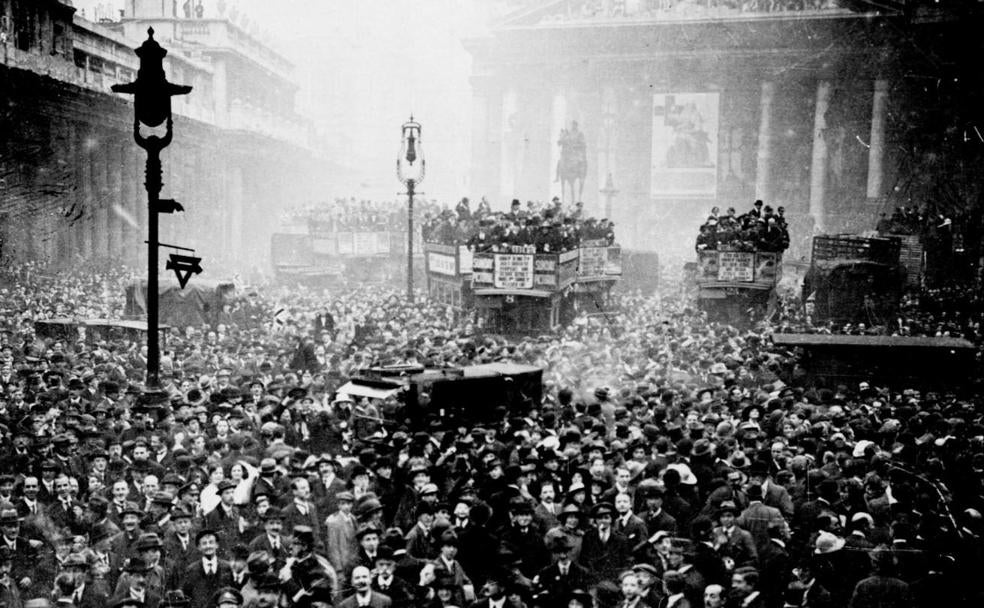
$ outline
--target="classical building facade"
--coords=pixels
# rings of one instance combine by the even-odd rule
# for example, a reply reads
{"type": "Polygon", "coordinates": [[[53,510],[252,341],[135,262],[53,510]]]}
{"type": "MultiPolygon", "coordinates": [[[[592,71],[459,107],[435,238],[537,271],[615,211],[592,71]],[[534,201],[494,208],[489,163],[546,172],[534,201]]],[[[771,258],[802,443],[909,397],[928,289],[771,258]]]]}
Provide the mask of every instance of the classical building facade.
{"type": "Polygon", "coordinates": [[[690,250],[697,227],[714,205],[744,212],[756,198],[787,209],[801,253],[813,232],[860,231],[873,228],[879,214],[895,204],[924,204],[907,180],[921,141],[931,142],[934,127],[945,138],[948,118],[944,100],[954,87],[960,100],[974,99],[982,89],[970,57],[980,56],[980,40],[967,18],[932,7],[905,14],[884,2],[879,12],[864,3],[799,0],[787,2],[685,2],[674,0],[553,0],[527,3],[492,29],[490,36],[467,43],[474,59],[473,192],[506,201],[512,198],[547,200],[562,193],[557,177],[562,131],[576,121],[587,145],[587,170],[583,199],[593,214],[614,216],[623,243],[636,248],[690,250]],[[606,184],[617,190],[609,207],[606,203],[606,184]]]}
{"type": "Polygon", "coordinates": [[[146,256],[146,196],[143,186],[144,155],[132,138],[133,111],[131,98],[110,92],[111,85],[134,80],[139,60],[133,52],[153,26],[156,38],[169,52],[164,64],[170,82],[194,86],[192,94],[174,99],[174,141],[164,154],[164,197],[179,200],[187,211],[161,217],[160,241],[194,249],[214,268],[262,266],[269,255],[269,236],[275,229],[279,210],[293,201],[314,198],[323,177],[322,158],[310,123],[294,111],[295,86],[291,62],[227,19],[189,19],[177,14],[174,3],[151,0],[128,0],[120,20],[95,23],[78,16],[70,2],[55,0],[0,0],[0,188],[0,231],[4,260],[36,260],[65,265],[107,259],[137,263],[146,256]]]}

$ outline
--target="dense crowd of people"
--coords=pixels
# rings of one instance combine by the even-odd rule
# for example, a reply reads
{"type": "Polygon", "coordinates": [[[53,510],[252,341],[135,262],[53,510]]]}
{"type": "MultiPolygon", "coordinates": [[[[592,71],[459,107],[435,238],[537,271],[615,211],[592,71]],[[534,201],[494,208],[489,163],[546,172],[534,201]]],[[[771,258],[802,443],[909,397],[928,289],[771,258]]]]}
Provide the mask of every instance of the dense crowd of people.
{"type": "Polygon", "coordinates": [[[466,245],[474,251],[509,251],[519,248],[536,253],[555,253],[574,250],[586,242],[615,244],[614,223],[606,218],[600,219],[585,217],[581,201],[566,208],[557,196],[547,205],[528,200],[525,210],[519,199],[512,199],[509,212],[493,212],[484,197],[473,211],[468,198],[462,198],[453,210],[447,209],[425,217],[423,231],[424,241],[452,245],[466,245]]]}
{"type": "MultiPolygon", "coordinates": [[[[979,606],[984,599],[976,580],[984,546],[984,427],[978,393],[855,384],[817,388],[806,385],[797,355],[771,347],[769,332],[803,330],[805,321],[787,312],[748,331],[711,322],[684,300],[649,294],[625,294],[610,315],[581,317],[554,335],[514,339],[476,335],[470,321],[428,301],[411,305],[394,291],[370,285],[333,293],[301,289],[260,288],[247,316],[230,316],[226,324],[172,332],[162,357],[163,392],[143,392],[139,378],[147,357],[139,342],[38,337],[33,321],[58,316],[119,316],[126,277],[109,271],[50,276],[29,265],[3,268],[0,281],[0,602],[6,607],[157,607],[524,608],[777,608],[979,606]],[[361,367],[380,364],[462,365],[493,361],[528,363],[544,368],[544,399],[520,418],[505,412],[496,424],[415,432],[393,421],[396,399],[368,400],[337,392],[343,381],[361,367]],[[277,308],[287,321],[270,323],[277,308]]],[[[947,294],[935,294],[935,309],[911,301],[905,322],[913,334],[959,333],[981,345],[980,308],[953,314],[947,294]]]]}
{"type": "Polygon", "coordinates": [[[756,200],[748,212],[738,216],[734,208],[728,208],[725,214],[721,215],[718,207],[714,207],[707,219],[700,227],[696,242],[697,251],[711,251],[720,250],[782,252],[788,249],[790,241],[784,207],[779,206],[775,211],[760,200],[756,200]]]}

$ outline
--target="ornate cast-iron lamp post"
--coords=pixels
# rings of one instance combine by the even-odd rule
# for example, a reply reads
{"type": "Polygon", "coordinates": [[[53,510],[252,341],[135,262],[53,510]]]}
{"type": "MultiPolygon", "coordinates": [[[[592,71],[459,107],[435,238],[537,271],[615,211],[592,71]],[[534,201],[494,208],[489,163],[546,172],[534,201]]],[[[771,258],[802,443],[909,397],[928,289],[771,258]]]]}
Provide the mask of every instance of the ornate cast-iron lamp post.
{"type": "Polygon", "coordinates": [[[163,185],[160,152],[171,143],[173,132],[171,96],[190,94],[192,87],[172,84],[167,81],[163,66],[163,60],[167,53],[154,39],[154,31],[152,27],[148,31],[148,39],[135,51],[141,61],[136,81],[128,84],[112,86],[113,92],[134,94],[135,119],[133,128],[135,142],[147,152],[145,185],[148,195],[148,242],[147,335],[147,388],[152,390],[160,388],[159,301],[158,278],[158,212],[170,213],[182,209],[172,201],[161,201],[160,194],[163,185]],[[152,134],[144,136],[141,132],[141,125],[149,129],[159,128],[162,124],[166,126],[164,135],[152,134]]]}
{"type": "Polygon", "coordinates": [[[402,125],[402,133],[401,148],[397,160],[397,177],[405,185],[408,198],[408,232],[407,255],[407,296],[409,303],[414,301],[413,264],[414,218],[413,203],[416,186],[422,182],[425,176],[425,163],[421,141],[421,125],[415,121],[411,115],[410,120],[402,125]]]}

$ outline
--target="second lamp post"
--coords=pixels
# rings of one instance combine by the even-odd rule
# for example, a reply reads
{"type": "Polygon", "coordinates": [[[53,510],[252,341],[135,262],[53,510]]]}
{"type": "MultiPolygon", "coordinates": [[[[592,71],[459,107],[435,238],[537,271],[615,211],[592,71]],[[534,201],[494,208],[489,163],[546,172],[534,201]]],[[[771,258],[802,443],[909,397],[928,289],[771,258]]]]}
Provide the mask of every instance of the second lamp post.
{"type": "Polygon", "coordinates": [[[411,115],[410,120],[402,125],[401,149],[397,159],[397,177],[405,185],[408,198],[407,275],[407,297],[409,302],[413,302],[414,298],[413,260],[414,222],[413,204],[416,186],[422,182],[425,176],[425,163],[421,141],[421,125],[415,121],[411,115]]]}

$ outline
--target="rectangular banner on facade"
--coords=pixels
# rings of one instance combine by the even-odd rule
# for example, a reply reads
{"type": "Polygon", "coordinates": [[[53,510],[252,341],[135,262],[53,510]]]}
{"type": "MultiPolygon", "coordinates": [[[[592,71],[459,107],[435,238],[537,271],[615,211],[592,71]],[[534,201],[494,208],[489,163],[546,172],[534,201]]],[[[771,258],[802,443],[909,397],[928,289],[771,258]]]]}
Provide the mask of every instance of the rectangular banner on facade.
{"type": "Polygon", "coordinates": [[[607,247],[581,247],[580,251],[578,272],[578,276],[583,279],[603,277],[606,273],[606,267],[608,259],[607,247]]]}
{"type": "Polygon", "coordinates": [[[428,270],[433,273],[441,274],[451,276],[456,276],[455,257],[434,252],[427,252],[428,270]]]}
{"type": "Polygon", "coordinates": [[[718,255],[718,280],[723,281],[752,281],[754,277],[754,271],[755,253],[743,252],[721,251],[718,255]]]}
{"type": "Polygon", "coordinates": [[[653,114],[651,191],[653,198],[717,198],[718,125],[719,94],[715,92],[698,93],[656,94],[653,99],[653,114]]]}
{"type": "Polygon", "coordinates": [[[496,254],[494,268],[494,287],[500,289],[529,289],[533,287],[534,256],[527,254],[496,254]]]}
{"type": "Polygon", "coordinates": [[[458,265],[459,263],[458,273],[464,275],[471,274],[473,265],[473,252],[466,246],[458,246],[458,265]]]}
{"type": "Polygon", "coordinates": [[[377,242],[375,233],[369,232],[356,232],[354,235],[354,254],[357,256],[370,256],[375,255],[377,242]]]}
{"type": "Polygon", "coordinates": [[[339,255],[354,255],[354,234],[351,232],[337,232],[337,250],[339,255]]]}

